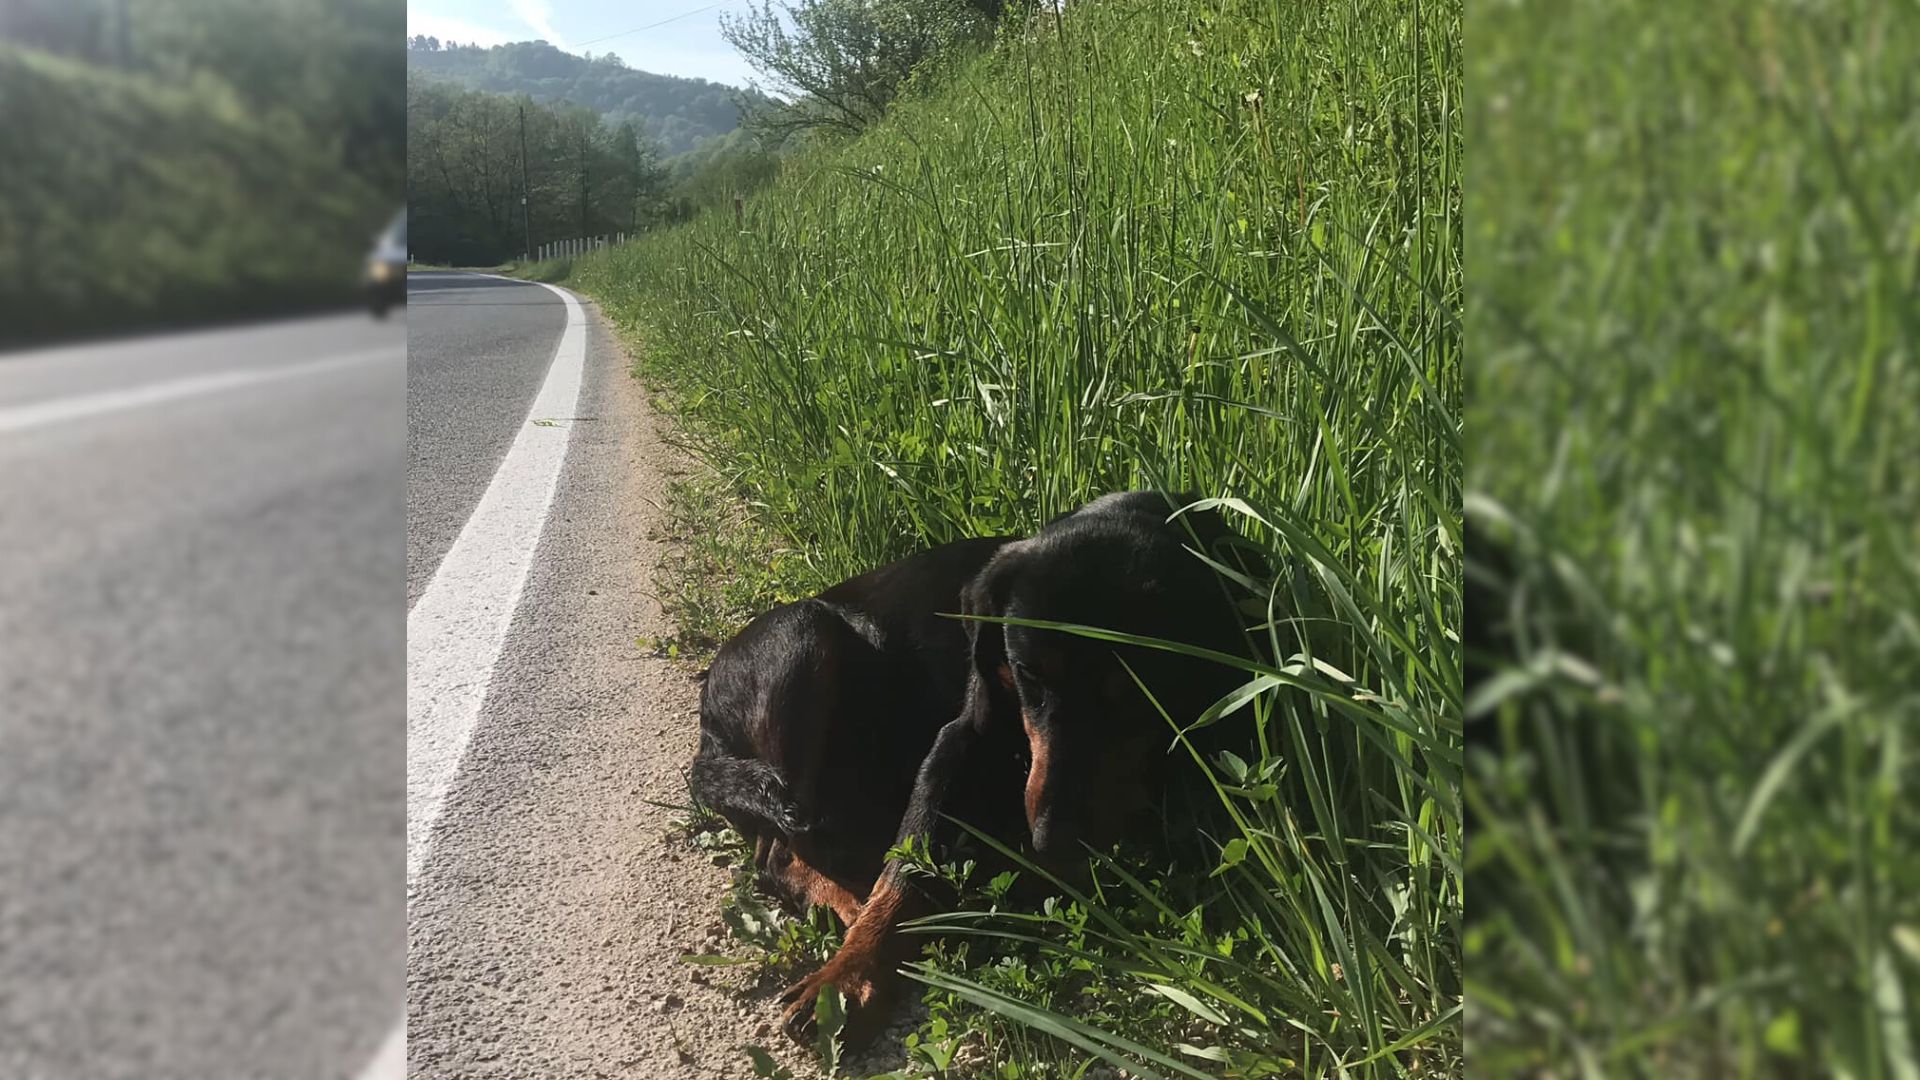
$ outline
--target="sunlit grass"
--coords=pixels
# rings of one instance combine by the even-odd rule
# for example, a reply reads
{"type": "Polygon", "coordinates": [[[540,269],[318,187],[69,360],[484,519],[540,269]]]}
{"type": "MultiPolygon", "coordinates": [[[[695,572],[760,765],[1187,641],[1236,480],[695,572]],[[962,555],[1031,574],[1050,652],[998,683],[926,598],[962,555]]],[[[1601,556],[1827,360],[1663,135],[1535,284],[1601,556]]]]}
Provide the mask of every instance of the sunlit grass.
{"type": "Polygon", "coordinates": [[[920,1064],[965,1041],[1011,1076],[1073,1075],[1090,1039],[1131,1062],[1134,1074],[1428,1075],[1458,1068],[1460,971],[1459,645],[1461,290],[1459,5],[1116,2],[1082,3],[952,73],[853,145],[801,156],[736,219],[730,209],[571,264],[566,275],[636,334],[645,372],[669,392],[719,474],[807,559],[786,576],[823,583],[958,536],[1025,531],[1103,491],[1157,485],[1240,499],[1224,511],[1274,558],[1270,605],[1248,616],[1268,658],[1248,674],[1246,753],[1208,764],[1227,831],[1205,838],[1216,876],[1113,863],[1103,895],[1055,903],[1024,934],[1044,945],[976,935],[936,945],[920,1064]]]}
{"type": "Polygon", "coordinates": [[[1521,638],[1513,665],[1468,707],[1494,731],[1471,773],[1473,922],[1468,939],[1470,1061],[1481,1075],[1920,1077],[1913,1018],[1920,1001],[1920,804],[1912,784],[1920,714],[1920,407],[1919,210],[1912,163],[1920,159],[1920,10],[1865,2],[1709,6],[1585,1],[1475,9],[1472,221],[1469,555],[1497,536],[1511,554],[1496,601],[1521,638]]]}

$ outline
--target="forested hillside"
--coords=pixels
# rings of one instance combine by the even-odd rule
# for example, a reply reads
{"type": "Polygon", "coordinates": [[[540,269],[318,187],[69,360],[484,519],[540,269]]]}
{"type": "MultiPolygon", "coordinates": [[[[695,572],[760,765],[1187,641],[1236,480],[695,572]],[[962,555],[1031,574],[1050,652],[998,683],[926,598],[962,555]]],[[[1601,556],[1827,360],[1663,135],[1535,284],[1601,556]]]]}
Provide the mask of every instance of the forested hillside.
{"type": "Polygon", "coordinates": [[[638,230],[666,214],[665,174],[655,146],[630,120],[610,128],[591,109],[465,89],[443,81],[408,75],[408,199],[413,257],[423,262],[485,265],[516,257],[539,244],[555,240],[638,230]]]}
{"type": "Polygon", "coordinates": [[[147,0],[133,5],[90,0],[17,0],[0,8],[0,263],[0,339],[20,339],[171,323],[348,298],[370,237],[403,199],[402,14],[385,0],[147,0]]]}
{"type": "Polygon", "coordinates": [[[737,89],[709,81],[655,74],[630,68],[617,56],[610,53],[589,58],[568,53],[542,41],[514,43],[486,48],[442,42],[420,35],[409,40],[409,73],[448,80],[468,88],[529,97],[539,103],[566,103],[587,108],[602,117],[611,129],[629,121],[671,155],[690,150],[703,138],[725,134],[739,126],[740,115],[734,101],[737,89]]]}

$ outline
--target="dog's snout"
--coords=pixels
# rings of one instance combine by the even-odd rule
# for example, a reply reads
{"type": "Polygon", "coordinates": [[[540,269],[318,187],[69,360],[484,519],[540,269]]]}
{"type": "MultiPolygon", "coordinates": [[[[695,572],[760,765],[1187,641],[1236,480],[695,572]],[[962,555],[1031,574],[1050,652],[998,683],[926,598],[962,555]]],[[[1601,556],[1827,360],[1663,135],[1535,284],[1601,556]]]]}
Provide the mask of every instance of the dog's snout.
{"type": "Polygon", "coordinates": [[[1035,853],[1042,858],[1052,860],[1071,854],[1075,846],[1076,831],[1060,814],[1044,811],[1031,825],[1031,838],[1035,853]]]}
{"type": "Polygon", "coordinates": [[[1030,822],[1031,841],[1036,853],[1044,857],[1053,854],[1055,846],[1054,833],[1051,814],[1043,813],[1030,822]]]}

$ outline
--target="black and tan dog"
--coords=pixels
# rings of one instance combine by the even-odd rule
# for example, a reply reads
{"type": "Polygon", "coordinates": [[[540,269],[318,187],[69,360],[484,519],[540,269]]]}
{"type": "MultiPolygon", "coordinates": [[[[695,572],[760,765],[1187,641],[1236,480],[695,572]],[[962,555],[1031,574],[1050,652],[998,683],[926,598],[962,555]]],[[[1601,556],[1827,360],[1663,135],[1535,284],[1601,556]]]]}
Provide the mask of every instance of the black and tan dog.
{"type": "Polygon", "coordinates": [[[829,906],[849,928],[843,947],[822,969],[785,991],[787,1031],[807,1038],[815,995],[831,984],[848,998],[847,1041],[862,1042],[883,1022],[896,968],[916,950],[896,928],[932,903],[885,853],[908,837],[939,842],[955,817],[1061,866],[1130,832],[1162,788],[1168,763],[1169,726],[1133,679],[1136,674],[1173,718],[1191,719],[1239,680],[1230,668],[1176,654],[1009,623],[951,618],[952,614],[1079,624],[1243,654],[1247,642],[1225,581],[1188,549],[1219,550],[1229,531],[1211,511],[1169,516],[1191,499],[1137,492],[1109,495],[1052,521],[1030,539],[974,539],[936,547],[761,616],[721,649],[708,674],[701,700],[701,743],[690,777],[695,795],[754,842],[761,880],[795,907],[829,906]]]}

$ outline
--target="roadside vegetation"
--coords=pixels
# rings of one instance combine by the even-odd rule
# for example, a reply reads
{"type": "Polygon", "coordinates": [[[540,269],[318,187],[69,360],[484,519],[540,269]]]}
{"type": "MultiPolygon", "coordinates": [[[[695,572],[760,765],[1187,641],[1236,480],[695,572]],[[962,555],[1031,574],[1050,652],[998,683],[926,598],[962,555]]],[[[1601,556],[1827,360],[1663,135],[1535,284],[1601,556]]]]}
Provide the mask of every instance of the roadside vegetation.
{"type": "Polygon", "coordinates": [[[1489,610],[1517,639],[1468,700],[1471,920],[1466,939],[1469,1058],[1483,1076],[1920,1078],[1920,802],[1915,767],[1920,721],[1920,407],[1920,216],[1912,170],[1920,140],[1920,9],[1863,2],[1700,6],[1586,1],[1508,7],[1473,40],[1473,318],[1469,325],[1470,574],[1485,574],[1489,610]]]}
{"type": "MultiPolygon", "coordinates": [[[[416,257],[439,263],[474,266],[512,260],[553,241],[628,235],[690,219],[702,208],[730,206],[735,195],[765,186],[777,172],[779,155],[743,127],[703,139],[696,148],[668,157],[642,123],[564,101],[553,102],[466,88],[453,81],[409,73],[407,86],[408,192],[411,246],[416,257]]],[[[408,56],[438,55],[417,47],[408,56]]]]}
{"type": "MultiPolygon", "coordinates": [[[[1024,532],[1106,490],[1165,485],[1209,497],[1279,568],[1247,620],[1267,659],[1249,664],[1234,719],[1250,731],[1244,752],[1203,763],[1221,827],[1200,837],[1207,866],[1187,871],[1134,852],[1097,859],[1099,888],[1030,907],[1005,903],[1009,881],[971,878],[965,865],[923,869],[966,879],[963,910],[926,921],[931,951],[916,968],[930,1012],[912,1039],[907,1075],[1078,1076],[1100,1060],[1138,1076],[1457,1076],[1461,1067],[1461,555],[1460,5],[1192,5],[1163,0],[1096,0],[1002,22],[994,45],[928,66],[857,139],[811,139],[740,212],[726,206],[627,246],[525,271],[587,292],[633,337],[645,376],[666,395],[718,480],[782,554],[751,569],[743,594],[683,597],[686,649],[709,647],[760,608],[929,545],[967,535],[1024,532]]],[[[760,925],[739,934],[797,963],[826,931],[760,925]]],[[[696,555],[695,575],[727,576],[739,558],[696,555]]]]}
{"type": "Polygon", "coordinates": [[[253,3],[170,0],[114,5],[95,0],[18,0],[0,17],[0,313],[0,342],[147,327],[352,299],[361,257],[402,199],[401,24],[391,5],[362,0],[329,4],[320,12],[294,0],[253,3]]]}

